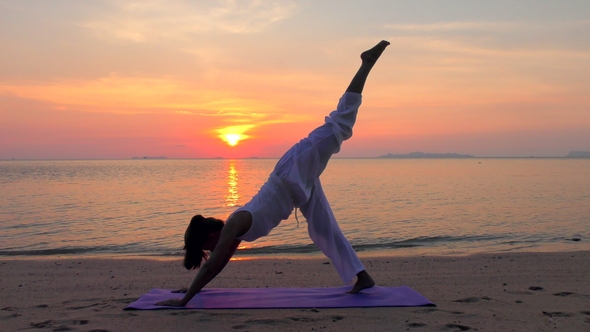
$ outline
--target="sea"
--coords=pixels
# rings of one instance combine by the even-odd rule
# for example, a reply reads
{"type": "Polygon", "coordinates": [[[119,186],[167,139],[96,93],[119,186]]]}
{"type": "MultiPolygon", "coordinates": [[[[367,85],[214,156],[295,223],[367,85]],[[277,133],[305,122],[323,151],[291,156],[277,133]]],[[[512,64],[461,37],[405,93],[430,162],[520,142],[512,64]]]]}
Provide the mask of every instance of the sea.
{"type": "MultiPolygon", "coordinates": [[[[590,158],[507,158],[339,159],[333,158],[321,178],[324,189],[341,229],[360,255],[414,256],[421,255],[462,255],[529,251],[544,252],[590,250],[590,158]]],[[[140,160],[78,160],[0,161],[0,258],[79,257],[150,257],[161,258],[182,256],[184,233],[191,217],[197,214],[225,219],[237,208],[245,204],[265,182],[277,159],[180,159],[140,160]]],[[[267,236],[252,243],[242,242],[237,257],[287,256],[292,257],[322,256],[309,238],[305,218],[294,212],[267,236]]]]}

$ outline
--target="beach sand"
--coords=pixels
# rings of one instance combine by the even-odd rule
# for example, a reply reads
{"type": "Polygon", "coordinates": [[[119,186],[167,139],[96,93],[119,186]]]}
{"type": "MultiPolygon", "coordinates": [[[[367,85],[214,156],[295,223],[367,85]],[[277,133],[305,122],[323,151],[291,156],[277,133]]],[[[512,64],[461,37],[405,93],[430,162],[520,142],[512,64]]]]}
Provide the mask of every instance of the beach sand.
{"type": "MultiPolygon", "coordinates": [[[[408,285],[436,303],[437,307],[326,309],[187,310],[123,311],[124,307],[152,288],[178,288],[189,284],[195,274],[183,268],[180,260],[160,260],[116,258],[97,259],[66,257],[41,260],[9,259],[0,260],[0,331],[270,331],[552,331],[590,331],[590,251],[553,253],[512,253],[477,255],[461,257],[363,257],[366,267],[380,286],[408,285]]],[[[341,286],[340,280],[327,259],[282,259],[233,260],[208,287],[324,287],[341,286]]]]}

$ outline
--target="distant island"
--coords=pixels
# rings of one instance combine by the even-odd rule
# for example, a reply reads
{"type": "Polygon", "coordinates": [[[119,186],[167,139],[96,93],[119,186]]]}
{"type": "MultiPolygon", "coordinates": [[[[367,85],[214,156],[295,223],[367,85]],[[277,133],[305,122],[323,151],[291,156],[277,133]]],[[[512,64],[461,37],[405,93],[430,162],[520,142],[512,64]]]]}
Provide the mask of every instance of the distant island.
{"type": "Polygon", "coordinates": [[[415,152],[405,154],[395,154],[389,153],[385,155],[380,156],[377,158],[434,158],[474,158],[474,156],[468,154],[448,153],[433,153],[415,152]]]}
{"type": "Polygon", "coordinates": [[[590,151],[570,151],[566,157],[567,158],[590,158],[590,151]]]}
{"type": "Polygon", "coordinates": [[[141,157],[133,157],[130,159],[143,159],[147,160],[150,159],[148,160],[157,159],[167,159],[167,157],[163,156],[158,156],[154,157],[150,156],[145,156],[141,157]]]}

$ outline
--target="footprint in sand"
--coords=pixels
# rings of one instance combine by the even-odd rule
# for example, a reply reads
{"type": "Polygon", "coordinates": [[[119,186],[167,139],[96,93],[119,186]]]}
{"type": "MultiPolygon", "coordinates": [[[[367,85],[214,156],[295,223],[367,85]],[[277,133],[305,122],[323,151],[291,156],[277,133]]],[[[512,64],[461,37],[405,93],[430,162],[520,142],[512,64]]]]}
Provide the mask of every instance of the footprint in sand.
{"type": "Polygon", "coordinates": [[[44,328],[52,326],[54,321],[52,320],[42,321],[44,322],[35,323],[31,322],[30,325],[31,327],[36,328],[44,328]]]}
{"type": "Polygon", "coordinates": [[[479,301],[480,299],[480,297],[469,297],[467,298],[461,299],[453,301],[453,302],[464,303],[475,303],[479,301]]]}
{"type": "Polygon", "coordinates": [[[481,300],[490,301],[493,299],[487,296],[482,296],[480,297],[470,297],[453,301],[453,302],[464,303],[473,303],[478,302],[481,298],[481,300]]]}
{"type": "Polygon", "coordinates": [[[571,292],[558,292],[560,293],[556,293],[552,295],[557,296],[566,297],[572,295],[586,297],[590,297],[590,295],[582,294],[571,292]]]}
{"type": "Polygon", "coordinates": [[[427,314],[435,312],[442,312],[451,314],[456,315],[461,315],[465,314],[465,312],[459,311],[455,311],[443,310],[435,308],[429,308],[425,309],[421,309],[413,312],[420,314],[427,314]]]}
{"type": "Polygon", "coordinates": [[[195,311],[192,311],[185,310],[181,311],[177,311],[168,313],[168,315],[173,316],[184,316],[196,314],[199,312],[195,311]]]}
{"type": "Polygon", "coordinates": [[[555,296],[565,297],[576,294],[577,293],[569,292],[561,292],[553,294],[555,296]]]}
{"type": "Polygon", "coordinates": [[[71,300],[63,301],[62,304],[67,307],[65,307],[66,309],[71,310],[77,310],[89,308],[98,306],[102,305],[104,306],[108,302],[102,299],[94,298],[93,299],[77,300],[71,300]],[[72,307],[72,304],[77,304],[77,305],[73,305],[72,307]],[[81,305],[77,303],[82,303],[81,305]]]}
{"type": "Polygon", "coordinates": [[[132,297],[128,297],[126,298],[122,298],[111,300],[114,302],[124,304],[128,304],[136,300],[137,299],[132,297]]]}
{"type": "Polygon", "coordinates": [[[71,310],[77,310],[89,308],[97,306],[101,304],[102,303],[92,303],[94,304],[84,305],[78,306],[66,307],[66,309],[71,310]]]}
{"type": "Polygon", "coordinates": [[[236,325],[231,327],[233,328],[231,329],[247,329],[248,327],[248,325],[236,325]]]}
{"type": "Polygon", "coordinates": [[[285,320],[265,319],[253,319],[251,320],[247,320],[243,323],[245,324],[240,324],[232,326],[232,329],[247,329],[251,327],[253,325],[262,325],[263,327],[267,327],[281,325],[285,325],[289,323],[285,320]]]}
{"type": "Polygon", "coordinates": [[[552,317],[570,317],[574,315],[570,313],[560,312],[549,312],[543,311],[542,313],[547,316],[552,317]]]}
{"type": "Polygon", "coordinates": [[[18,313],[15,313],[11,314],[7,316],[4,318],[0,318],[1,319],[3,320],[8,319],[14,318],[22,316],[23,315],[18,313]]]}
{"type": "Polygon", "coordinates": [[[506,293],[514,295],[534,295],[534,293],[529,291],[513,291],[510,290],[506,291],[506,293]]]}
{"type": "Polygon", "coordinates": [[[448,323],[450,324],[446,324],[444,327],[448,329],[462,331],[466,331],[471,330],[471,327],[463,325],[453,323],[448,323]]]}
{"type": "Polygon", "coordinates": [[[302,323],[317,322],[321,320],[321,319],[302,316],[298,316],[300,317],[287,317],[287,319],[289,319],[295,322],[304,322],[302,323]]]}
{"type": "Polygon", "coordinates": [[[251,328],[256,325],[266,328],[282,326],[283,325],[287,326],[293,323],[291,322],[304,323],[318,323],[322,321],[330,320],[334,323],[345,319],[345,316],[337,315],[330,315],[321,317],[316,316],[314,317],[304,316],[290,317],[286,317],[286,319],[252,319],[244,321],[243,323],[232,326],[232,329],[236,329],[238,330],[251,328]]]}
{"type": "Polygon", "coordinates": [[[34,328],[49,328],[53,327],[57,324],[61,324],[60,325],[54,328],[53,331],[69,331],[74,329],[68,326],[69,325],[85,325],[89,323],[89,320],[75,320],[61,321],[47,320],[42,322],[36,323],[30,322],[30,326],[34,328]]]}
{"type": "Polygon", "coordinates": [[[239,317],[248,316],[248,314],[235,312],[208,312],[206,313],[210,316],[218,317],[239,317]]]}
{"type": "Polygon", "coordinates": [[[410,328],[417,328],[426,326],[427,324],[415,322],[411,323],[410,322],[407,326],[410,328]]]}

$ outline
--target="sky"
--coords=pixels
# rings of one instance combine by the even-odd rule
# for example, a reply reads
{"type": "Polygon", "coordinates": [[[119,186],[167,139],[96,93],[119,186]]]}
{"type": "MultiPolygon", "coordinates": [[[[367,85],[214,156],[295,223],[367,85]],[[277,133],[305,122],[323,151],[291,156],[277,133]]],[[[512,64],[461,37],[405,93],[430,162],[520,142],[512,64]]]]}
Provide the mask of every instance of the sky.
{"type": "Polygon", "coordinates": [[[0,0],[0,159],[126,159],[136,156],[165,156],[169,158],[276,158],[321,123],[334,108],[360,63],[359,54],[383,39],[392,42],[368,78],[353,137],[345,142],[338,157],[364,157],[415,152],[458,153],[484,157],[505,156],[564,156],[571,150],[590,150],[590,1],[520,1],[314,0],[292,1],[285,0],[199,1],[163,0],[128,1],[28,0],[0,0]]]}

